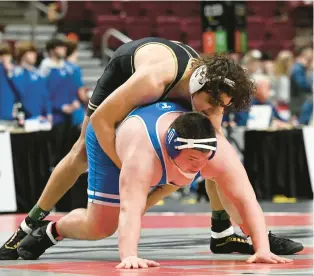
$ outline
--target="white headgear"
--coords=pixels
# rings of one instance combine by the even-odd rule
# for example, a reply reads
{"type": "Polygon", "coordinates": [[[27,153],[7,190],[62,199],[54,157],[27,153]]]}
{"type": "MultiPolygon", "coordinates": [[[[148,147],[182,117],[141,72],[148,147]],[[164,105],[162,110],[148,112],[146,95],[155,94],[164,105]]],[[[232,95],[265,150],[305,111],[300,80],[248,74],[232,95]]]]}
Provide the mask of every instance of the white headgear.
{"type": "MultiPolygon", "coordinates": [[[[207,72],[207,70],[206,65],[202,65],[194,71],[190,79],[189,83],[189,87],[190,93],[191,95],[200,90],[206,83],[211,81],[212,80],[205,77],[207,72]]],[[[233,88],[235,87],[235,82],[227,78],[223,77],[218,77],[218,79],[223,79],[223,82],[227,85],[233,88]]]]}

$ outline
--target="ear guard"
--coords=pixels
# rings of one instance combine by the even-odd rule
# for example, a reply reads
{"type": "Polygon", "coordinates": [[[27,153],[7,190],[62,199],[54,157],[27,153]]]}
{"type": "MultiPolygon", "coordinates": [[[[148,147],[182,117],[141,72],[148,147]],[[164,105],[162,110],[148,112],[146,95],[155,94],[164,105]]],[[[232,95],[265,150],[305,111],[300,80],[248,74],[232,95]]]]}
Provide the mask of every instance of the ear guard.
{"type": "Polygon", "coordinates": [[[179,137],[175,129],[172,128],[168,130],[166,137],[166,149],[168,153],[169,156],[173,159],[177,157],[180,154],[180,150],[187,148],[200,148],[205,149],[212,150],[212,154],[209,156],[209,160],[213,158],[215,154],[217,147],[217,140],[216,138],[196,139],[188,139],[179,137]],[[208,143],[213,143],[213,145],[208,145],[208,143]]]}
{"type": "MultiPolygon", "coordinates": [[[[205,77],[207,70],[206,65],[202,65],[194,71],[190,79],[189,84],[189,90],[191,95],[203,88],[206,83],[209,82],[216,80],[217,80],[217,78],[213,79],[209,79],[205,77]]],[[[235,82],[227,78],[223,77],[218,77],[219,81],[220,80],[222,79],[225,84],[232,88],[236,87],[235,86],[235,82]]]]}

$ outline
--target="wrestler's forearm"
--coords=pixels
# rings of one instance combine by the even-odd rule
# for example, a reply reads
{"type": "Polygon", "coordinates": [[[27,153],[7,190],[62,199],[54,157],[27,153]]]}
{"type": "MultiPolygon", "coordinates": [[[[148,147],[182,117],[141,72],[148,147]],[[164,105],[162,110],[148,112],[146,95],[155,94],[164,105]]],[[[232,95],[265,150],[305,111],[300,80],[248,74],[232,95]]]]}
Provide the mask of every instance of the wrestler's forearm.
{"type": "Polygon", "coordinates": [[[155,187],[151,190],[147,198],[145,209],[143,214],[144,214],[152,207],[161,200],[168,196],[179,189],[179,187],[173,185],[167,184],[161,186],[155,187]]]}
{"type": "Polygon", "coordinates": [[[119,220],[119,228],[118,233],[119,247],[120,259],[122,260],[125,258],[132,256],[138,256],[138,243],[140,238],[141,222],[141,210],[134,209],[134,211],[130,206],[129,210],[120,211],[119,220]]]}
{"type": "Polygon", "coordinates": [[[264,215],[262,209],[255,198],[254,203],[252,199],[247,199],[239,201],[235,204],[243,220],[249,231],[253,244],[254,248],[256,252],[261,252],[270,251],[267,232],[267,229],[264,215]]]}
{"type": "Polygon", "coordinates": [[[121,170],[119,190],[120,190],[120,209],[118,231],[119,252],[121,260],[131,256],[138,256],[138,243],[140,238],[141,226],[141,218],[144,211],[149,190],[149,180],[154,171],[154,165],[149,162],[142,163],[147,157],[139,153],[136,158],[131,157],[124,162],[121,170]],[[132,175],[130,180],[131,173],[132,175]]]}

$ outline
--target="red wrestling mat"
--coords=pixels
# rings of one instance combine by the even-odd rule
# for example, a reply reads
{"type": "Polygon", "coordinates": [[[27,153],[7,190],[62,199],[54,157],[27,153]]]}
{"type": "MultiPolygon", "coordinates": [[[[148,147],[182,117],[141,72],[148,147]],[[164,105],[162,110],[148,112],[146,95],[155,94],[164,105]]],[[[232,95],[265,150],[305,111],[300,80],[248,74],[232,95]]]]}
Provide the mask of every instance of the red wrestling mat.
{"type": "Polygon", "coordinates": [[[243,272],[240,274],[265,274],[271,271],[277,270],[285,271],[289,274],[301,269],[311,269],[313,266],[313,259],[308,259],[306,260],[296,260],[291,264],[278,264],[274,265],[262,264],[247,264],[243,261],[200,260],[175,260],[159,261],[162,267],[158,268],[154,268],[137,270],[118,270],[113,267],[119,263],[115,262],[67,262],[54,264],[50,263],[4,266],[8,268],[20,270],[36,271],[62,273],[66,273],[84,275],[92,275],[129,276],[145,276],[143,275],[154,276],[169,275],[173,276],[178,275],[186,275],[190,276],[201,275],[240,275],[236,273],[243,272]]]}
{"type": "MultiPolygon", "coordinates": [[[[210,214],[203,214],[199,213],[195,214],[184,213],[180,214],[168,213],[164,213],[160,215],[153,214],[149,214],[143,217],[142,224],[143,229],[144,228],[206,228],[210,227],[210,214]]],[[[266,219],[268,227],[279,226],[309,226],[313,225],[313,215],[310,213],[306,213],[294,214],[285,213],[275,214],[277,213],[267,214],[266,212],[266,219]]],[[[8,232],[15,231],[25,217],[24,213],[23,215],[4,215],[0,216],[0,226],[1,224],[0,232],[8,232]]],[[[63,215],[50,215],[47,219],[53,220],[57,220],[63,215]]]]}

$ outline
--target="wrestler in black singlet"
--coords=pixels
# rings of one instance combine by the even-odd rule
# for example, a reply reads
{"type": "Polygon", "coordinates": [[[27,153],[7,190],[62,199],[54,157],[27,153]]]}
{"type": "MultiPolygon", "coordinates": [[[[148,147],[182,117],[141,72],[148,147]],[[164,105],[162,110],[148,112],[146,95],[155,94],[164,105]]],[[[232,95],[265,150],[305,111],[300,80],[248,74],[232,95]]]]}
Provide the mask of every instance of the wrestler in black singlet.
{"type": "Polygon", "coordinates": [[[117,49],[106,67],[102,76],[98,81],[95,89],[88,105],[86,115],[90,116],[103,101],[116,89],[128,80],[135,71],[134,64],[134,55],[140,48],[149,44],[159,44],[163,45],[171,50],[173,57],[176,61],[177,69],[176,77],[174,79],[166,88],[163,94],[158,101],[164,100],[171,89],[181,80],[190,59],[199,57],[199,54],[189,46],[182,43],[161,38],[148,37],[139,40],[128,42],[117,49]]]}

